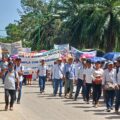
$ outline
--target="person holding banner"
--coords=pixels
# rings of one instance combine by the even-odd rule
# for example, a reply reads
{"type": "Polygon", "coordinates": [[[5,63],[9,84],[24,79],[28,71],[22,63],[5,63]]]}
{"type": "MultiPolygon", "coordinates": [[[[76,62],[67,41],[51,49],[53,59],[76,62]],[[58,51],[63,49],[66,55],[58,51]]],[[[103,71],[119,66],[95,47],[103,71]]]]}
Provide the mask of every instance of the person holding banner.
{"type": "Polygon", "coordinates": [[[62,94],[63,80],[64,75],[63,71],[64,65],[62,64],[62,60],[60,57],[57,61],[57,63],[55,66],[54,64],[53,71],[54,85],[54,96],[56,96],[58,89],[58,87],[60,87],[59,94],[60,98],[62,94]]]}
{"type": "Polygon", "coordinates": [[[38,72],[37,72],[39,79],[40,93],[43,93],[45,89],[45,84],[48,70],[47,64],[46,66],[45,61],[43,58],[41,61],[41,64],[38,68],[38,72]]]}

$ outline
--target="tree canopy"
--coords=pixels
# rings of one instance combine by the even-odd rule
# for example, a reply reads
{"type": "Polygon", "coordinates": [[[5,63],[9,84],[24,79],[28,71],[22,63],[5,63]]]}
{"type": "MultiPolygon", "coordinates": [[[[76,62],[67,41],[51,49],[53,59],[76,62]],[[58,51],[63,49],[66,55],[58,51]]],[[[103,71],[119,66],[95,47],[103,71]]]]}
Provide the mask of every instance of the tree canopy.
{"type": "Polygon", "coordinates": [[[116,50],[120,50],[120,0],[45,0],[21,0],[21,5],[23,9],[23,12],[19,11],[19,13],[21,17],[20,22],[19,20],[17,24],[11,24],[11,23],[6,27],[7,35],[7,39],[14,41],[21,40],[23,41],[24,46],[28,46],[32,47],[33,50],[48,49],[52,48],[54,43],[59,44],[68,43],[73,46],[81,49],[84,48],[97,48],[105,50],[106,52],[116,50]]]}

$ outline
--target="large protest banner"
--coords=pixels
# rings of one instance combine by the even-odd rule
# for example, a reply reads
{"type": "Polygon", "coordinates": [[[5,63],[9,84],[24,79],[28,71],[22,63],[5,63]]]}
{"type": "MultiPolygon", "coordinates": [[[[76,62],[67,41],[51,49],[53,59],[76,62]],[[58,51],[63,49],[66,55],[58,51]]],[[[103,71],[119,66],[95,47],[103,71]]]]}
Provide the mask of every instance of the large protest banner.
{"type": "Polygon", "coordinates": [[[22,41],[17,41],[19,42],[15,42],[11,44],[11,55],[18,54],[20,52],[22,52],[22,41]]]}
{"type": "Polygon", "coordinates": [[[1,48],[8,51],[10,55],[18,54],[21,50],[22,52],[22,41],[17,41],[19,42],[9,43],[4,43],[0,42],[0,44],[1,48]]]}
{"type": "Polygon", "coordinates": [[[60,54],[58,53],[53,53],[55,54],[47,55],[42,55],[41,53],[42,57],[41,56],[37,56],[37,58],[35,54],[35,56],[29,56],[25,57],[27,56],[23,57],[20,57],[22,61],[22,65],[26,67],[31,68],[34,70],[38,69],[38,68],[40,64],[41,59],[44,59],[47,65],[50,67],[52,66],[55,60],[59,58],[60,54]]]}

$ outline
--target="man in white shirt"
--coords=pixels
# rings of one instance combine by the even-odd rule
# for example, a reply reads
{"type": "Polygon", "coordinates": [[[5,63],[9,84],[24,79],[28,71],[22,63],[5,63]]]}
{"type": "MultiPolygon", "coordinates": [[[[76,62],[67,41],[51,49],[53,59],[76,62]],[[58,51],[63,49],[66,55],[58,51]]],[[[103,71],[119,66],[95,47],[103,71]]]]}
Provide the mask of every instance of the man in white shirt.
{"type": "MultiPolygon", "coordinates": [[[[16,88],[16,95],[17,103],[20,104],[20,102],[22,94],[22,90],[23,78],[23,74],[24,68],[21,64],[21,60],[22,59],[18,58],[16,60],[16,65],[14,66],[14,70],[18,73],[19,79],[19,87],[20,87],[18,91],[16,88]]],[[[16,83],[16,85],[17,85],[17,84],[16,83]]]]}
{"type": "Polygon", "coordinates": [[[60,98],[62,94],[63,80],[63,76],[64,72],[63,74],[64,65],[62,64],[62,60],[63,59],[59,58],[56,65],[54,65],[53,70],[54,86],[54,96],[56,96],[58,89],[60,86],[59,94],[60,98]]]}
{"type": "Polygon", "coordinates": [[[41,65],[39,66],[37,74],[38,74],[39,78],[40,94],[41,93],[43,93],[45,89],[45,84],[47,75],[48,69],[47,65],[45,65],[45,60],[43,58],[41,61],[41,65]]]}
{"type": "MultiPolygon", "coordinates": [[[[82,62],[81,65],[75,69],[75,74],[77,82],[76,80],[77,84],[76,88],[77,87],[76,89],[74,101],[75,99],[76,101],[79,94],[81,87],[83,87],[83,81],[84,83],[83,79],[83,75],[85,70],[86,69],[84,64],[82,62]]],[[[84,90],[83,92],[83,100],[84,98],[84,90]]]]}
{"type": "Polygon", "coordinates": [[[15,98],[16,91],[15,82],[17,82],[17,89],[19,89],[19,82],[18,73],[14,71],[14,66],[12,62],[11,62],[9,63],[8,64],[8,69],[5,74],[4,89],[5,87],[5,102],[6,106],[5,104],[5,110],[8,110],[9,100],[9,95],[11,97],[10,104],[10,110],[13,110],[13,106],[15,98]]]}
{"type": "Polygon", "coordinates": [[[110,112],[113,108],[113,104],[115,95],[115,91],[114,87],[116,76],[116,70],[114,68],[114,63],[111,61],[109,61],[107,65],[107,69],[104,71],[102,84],[105,91],[105,95],[106,99],[105,97],[106,102],[107,112],[110,112]],[[107,89],[106,87],[107,85],[107,89]]]}
{"type": "Polygon", "coordinates": [[[65,63],[64,69],[65,83],[65,98],[68,96],[66,96],[68,92],[68,88],[69,90],[69,96],[70,100],[73,96],[72,97],[73,91],[73,82],[75,79],[75,68],[73,62],[73,57],[69,57],[68,59],[68,63],[66,65],[65,63]]]}
{"type": "Polygon", "coordinates": [[[115,111],[118,115],[119,111],[120,105],[120,57],[117,61],[116,75],[116,79],[115,83],[116,89],[116,98],[115,107],[115,111]]]}
{"type": "Polygon", "coordinates": [[[86,96],[87,104],[89,104],[90,94],[92,87],[92,79],[93,69],[92,64],[90,60],[86,60],[88,61],[86,63],[87,67],[84,72],[84,80],[86,87],[86,96]]]}

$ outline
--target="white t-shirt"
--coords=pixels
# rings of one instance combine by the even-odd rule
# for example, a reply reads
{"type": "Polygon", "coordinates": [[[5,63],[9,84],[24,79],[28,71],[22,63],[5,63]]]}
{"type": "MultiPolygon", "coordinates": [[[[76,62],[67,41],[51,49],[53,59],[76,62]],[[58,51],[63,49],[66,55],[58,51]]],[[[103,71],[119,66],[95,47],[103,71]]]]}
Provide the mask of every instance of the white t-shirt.
{"type": "Polygon", "coordinates": [[[92,73],[93,82],[95,80],[97,76],[101,76],[99,77],[103,78],[104,70],[101,68],[97,70],[95,68],[93,71],[93,75],[92,73]]]}
{"type": "Polygon", "coordinates": [[[94,70],[91,66],[91,68],[86,68],[84,71],[86,83],[92,83],[92,75],[94,70]]]}
{"type": "MultiPolygon", "coordinates": [[[[15,67],[16,72],[20,72],[21,70],[24,71],[24,67],[20,65],[21,66],[16,66],[16,69],[15,67]]],[[[23,75],[19,76],[19,81],[22,82],[23,80],[23,75]]]]}
{"type": "Polygon", "coordinates": [[[18,73],[13,71],[14,72],[10,73],[8,72],[5,78],[4,87],[5,89],[14,90],[15,90],[15,86],[16,78],[18,78],[18,73]]]}
{"type": "Polygon", "coordinates": [[[52,78],[55,79],[62,79],[63,78],[64,70],[64,65],[63,64],[59,65],[58,64],[54,65],[52,73],[53,73],[52,78]]]}
{"type": "Polygon", "coordinates": [[[48,69],[48,68],[45,64],[44,66],[40,65],[38,69],[39,71],[39,76],[46,76],[46,72],[48,69]]]}

